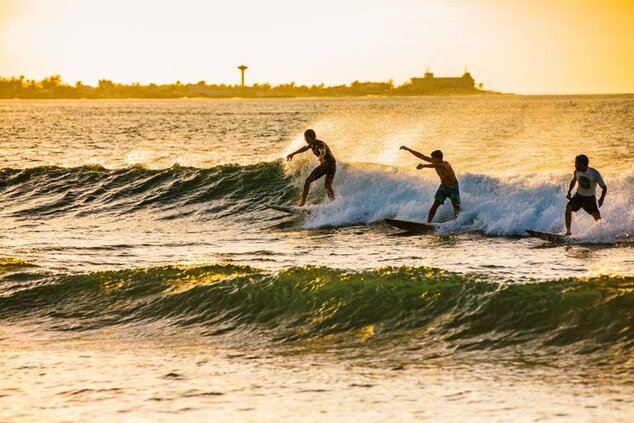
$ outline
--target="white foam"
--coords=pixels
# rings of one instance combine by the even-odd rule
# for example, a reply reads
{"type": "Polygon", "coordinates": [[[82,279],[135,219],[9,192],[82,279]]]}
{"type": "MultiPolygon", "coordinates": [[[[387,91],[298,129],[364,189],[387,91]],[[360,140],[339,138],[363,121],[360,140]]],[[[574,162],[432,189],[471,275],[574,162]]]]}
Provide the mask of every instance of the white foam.
{"type": "MultiPolygon", "coordinates": [[[[439,209],[434,221],[442,222],[438,230],[449,232],[475,230],[491,235],[525,235],[525,229],[554,232],[561,232],[564,226],[565,188],[570,179],[564,175],[550,180],[540,180],[533,175],[527,175],[522,179],[505,180],[483,175],[464,174],[459,177],[463,212],[453,221],[453,211],[449,199],[439,209]]],[[[336,201],[311,206],[312,212],[303,225],[307,228],[342,226],[379,222],[386,218],[393,218],[424,222],[438,184],[436,174],[429,170],[416,173],[383,166],[339,163],[334,185],[337,196],[336,201]]],[[[592,217],[581,211],[573,215],[573,234],[580,242],[613,243],[619,238],[628,237],[634,234],[634,176],[625,176],[618,179],[606,180],[609,190],[605,203],[601,210],[603,222],[596,224],[592,217]]],[[[301,186],[313,163],[306,161],[298,162],[289,170],[296,177],[297,185],[301,186]]],[[[323,198],[324,194],[322,179],[312,185],[311,198],[323,198]]]]}

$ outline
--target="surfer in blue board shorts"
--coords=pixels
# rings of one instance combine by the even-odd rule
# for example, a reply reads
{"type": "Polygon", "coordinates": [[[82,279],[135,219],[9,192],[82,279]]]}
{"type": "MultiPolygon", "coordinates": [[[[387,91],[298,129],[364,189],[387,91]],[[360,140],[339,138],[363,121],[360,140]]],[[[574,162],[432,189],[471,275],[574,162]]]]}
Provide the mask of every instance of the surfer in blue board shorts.
{"type": "Polygon", "coordinates": [[[288,161],[292,160],[293,156],[304,152],[310,149],[318,157],[320,164],[310,174],[305,181],[299,206],[304,206],[310,188],[310,184],[325,175],[325,190],[330,200],[335,200],[335,195],[332,187],[332,183],[336,172],[336,161],[334,156],[325,142],[317,139],[315,131],[311,129],[307,129],[304,133],[304,138],[308,145],[307,145],[286,156],[288,161]]]}
{"type": "Polygon", "coordinates": [[[566,197],[569,201],[566,206],[565,215],[566,235],[571,235],[572,212],[576,212],[582,208],[588,213],[597,221],[601,220],[601,216],[599,209],[603,204],[607,191],[607,187],[604,182],[600,173],[596,169],[589,167],[589,159],[586,155],[582,154],[575,157],[575,170],[566,197]],[[603,189],[597,205],[596,194],[596,186],[598,185],[603,189]],[[578,182],[577,192],[571,198],[571,192],[578,182]]]}
{"type": "Polygon", "coordinates": [[[457,217],[461,209],[461,205],[458,181],[452,168],[449,162],[443,160],[443,155],[442,151],[436,150],[431,153],[431,157],[425,155],[419,152],[413,150],[405,146],[399,148],[409,152],[416,157],[430,163],[431,164],[419,164],[416,169],[431,168],[435,169],[440,179],[441,183],[434,197],[434,202],[430,209],[428,214],[427,223],[431,223],[439,206],[443,204],[448,197],[452,204],[454,211],[454,216],[457,217]]]}

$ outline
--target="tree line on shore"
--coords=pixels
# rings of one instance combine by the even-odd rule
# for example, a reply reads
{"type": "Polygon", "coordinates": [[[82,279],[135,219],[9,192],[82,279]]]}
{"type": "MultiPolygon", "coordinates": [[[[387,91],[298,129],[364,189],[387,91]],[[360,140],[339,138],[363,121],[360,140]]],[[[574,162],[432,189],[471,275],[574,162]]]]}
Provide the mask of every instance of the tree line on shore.
{"type": "MultiPolygon", "coordinates": [[[[156,84],[152,83],[144,85],[139,83],[123,84],[104,79],[100,80],[96,86],[86,85],[79,81],[74,85],[66,84],[59,75],[52,75],[39,81],[27,79],[23,76],[15,77],[0,77],[0,98],[44,99],[63,98],[79,99],[84,98],[227,98],[235,97],[256,98],[361,96],[418,95],[427,93],[417,91],[409,82],[396,87],[391,80],[387,82],[363,82],[355,81],[348,85],[325,86],[323,83],[318,85],[296,85],[292,82],[273,86],[269,83],[255,84],[248,86],[220,84],[209,84],[204,81],[189,83],[156,84]]],[[[482,91],[474,90],[472,94],[482,91]]]]}

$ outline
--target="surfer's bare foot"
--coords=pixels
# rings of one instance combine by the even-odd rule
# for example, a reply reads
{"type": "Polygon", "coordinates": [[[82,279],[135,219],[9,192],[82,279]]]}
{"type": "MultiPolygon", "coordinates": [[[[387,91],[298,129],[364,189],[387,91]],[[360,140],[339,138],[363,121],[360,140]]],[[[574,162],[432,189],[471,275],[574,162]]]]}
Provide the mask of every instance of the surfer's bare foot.
{"type": "Polygon", "coordinates": [[[571,232],[569,231],[568,231],[563,235],[567,236],[571,236],[571,232]]]}

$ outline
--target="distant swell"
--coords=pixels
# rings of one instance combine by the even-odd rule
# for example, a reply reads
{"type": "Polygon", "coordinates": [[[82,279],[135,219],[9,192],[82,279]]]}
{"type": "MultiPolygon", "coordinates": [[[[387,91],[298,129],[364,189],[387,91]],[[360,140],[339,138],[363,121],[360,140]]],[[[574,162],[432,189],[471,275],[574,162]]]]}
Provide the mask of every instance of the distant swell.
{"type": "Polygon", "coordinates": [[[100,272],[76,275],[46,276],[24,273],[8,274],[0,285],[0,318],[8,321],[41,320],[57,329],[75,331],[121,325],[142,325],[150,322],[187,327],[201,327],[210,335],[257,332],[263,337],[282,343],[315,339],[344,339],[385,340],[402,337],[445,343],[459,349],[493,349],[521,345],[528,349],[552,346],[568,346],[581,353],[605,347],[614,348],[626,355],[634,353],[634,278],[617,276],[574,278],[522,284],[483,279],[476,275],[451,273],[432,268],[391,267],[359,272],[346,271],[323,267],[291,268],[277,272],[232,265],[210,265],[195,267],[159,267],[147,269],[100,272]]]}

